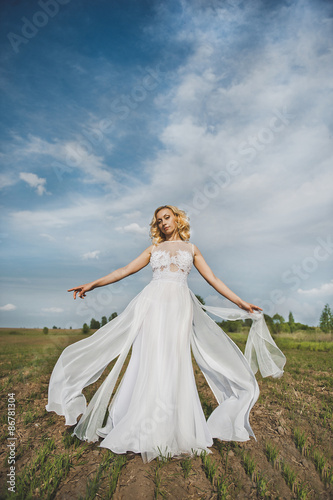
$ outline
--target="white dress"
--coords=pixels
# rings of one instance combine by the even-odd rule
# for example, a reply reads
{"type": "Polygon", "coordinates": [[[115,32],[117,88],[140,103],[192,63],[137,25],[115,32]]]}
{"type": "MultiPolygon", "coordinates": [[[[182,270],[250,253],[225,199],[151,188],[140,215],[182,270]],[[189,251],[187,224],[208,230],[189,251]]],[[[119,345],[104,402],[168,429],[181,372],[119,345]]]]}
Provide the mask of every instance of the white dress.
{"type": "Polygon", "coordinates": [[[178,456],[208,449],[213,443],[213,438],[224,440],[245,441],[254,435],[249,422],[249,414],[259,395],[258,385],[254,374],[259,368],[263,376],[281,377],[286,358],[277,347],[269,333],[262,312],[251,313],[238,309],[203,306],[188,287],[187,278],[193,264],[193,244],[186,241],[166,241],[153,248],[150,261],[153,271],[152,280],[129,304],[123,312],[92,335],[65,348],[54,367],[49,384],[47,410],[65,416],[65,425],[75,425],[79,415],[83,414],[72,435],[89,442],[95,442],[102,438],[100,445],[117,453],[140,452],[145,463],[160,455],[178,456]],[[246,346],[245,357],[235,344],[203,309],[221,318],[231,320],[251,318],[253,320],[246,346]],[[218,403],[217,407],[206,421],[198,396],[191,359],[191,350],[218,403]],[[83,388],[96,381],[110,362],[118,358],[109,374],[96,392],[88,405],[82,392],[83,388]],[[131,346],[132,354],[126,371],[113,398],[112,393],[131,346]],[[106,425],[101,428],[107,413],[106,425]]]}

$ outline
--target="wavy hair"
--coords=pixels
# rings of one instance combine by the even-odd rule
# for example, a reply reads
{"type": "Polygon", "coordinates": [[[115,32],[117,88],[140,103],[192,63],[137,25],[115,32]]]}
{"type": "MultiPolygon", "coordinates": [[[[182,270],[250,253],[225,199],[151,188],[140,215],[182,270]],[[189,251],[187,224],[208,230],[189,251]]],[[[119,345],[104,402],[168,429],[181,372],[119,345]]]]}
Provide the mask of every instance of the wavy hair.
{"type": "Polygon", "coordinates": [[[165,205],[159,207],[155,210],[154,215],[151,221],[150,226],[150,235],[153,244],[157,244],[165,241],[165,236],[158,227],[157,220],[157,213],[164,208],[170,209],[176,217],[178,229],[178,233],[180,238],[185,241],[189,240],[190,236],[190,229],[189,218],[185,212],[185,211],[179,209],[175,206],[169,205],[165,205]]]}

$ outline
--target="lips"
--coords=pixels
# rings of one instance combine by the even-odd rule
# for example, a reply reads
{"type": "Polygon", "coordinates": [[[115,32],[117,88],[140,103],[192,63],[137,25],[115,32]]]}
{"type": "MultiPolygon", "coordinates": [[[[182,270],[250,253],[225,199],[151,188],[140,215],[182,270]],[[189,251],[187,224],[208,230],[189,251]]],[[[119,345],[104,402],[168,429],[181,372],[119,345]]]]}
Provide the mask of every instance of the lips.
{"type": "Polygon", "coordinates": [[[169,229],[169,226],[164,227],[164,231],[165,230],[169,229]]]}

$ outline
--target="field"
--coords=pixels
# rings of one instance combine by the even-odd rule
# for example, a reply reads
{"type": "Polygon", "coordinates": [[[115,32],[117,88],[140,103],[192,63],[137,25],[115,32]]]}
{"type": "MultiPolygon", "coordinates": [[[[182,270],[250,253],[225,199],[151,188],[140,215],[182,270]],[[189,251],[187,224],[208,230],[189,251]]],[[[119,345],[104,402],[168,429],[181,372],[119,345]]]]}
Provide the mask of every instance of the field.
{"type": "MultiPolygon", "coordinates": [[[[46,411],[48,382],[53,367],[63,349],[68,345],[85,337],[79,330],[50,330],[48,334],[43,334],[42,330],[14,329],[0,329],[1,425],[0,497],[16,499],[102,499],[129,500],[161,498],[172,499],[247,499],[257,498],[278,499],[328,499],[333,497],[332,382],[332,364],[333,340],[330,334],[297,332],[293,334],[276,336],[275,340],[288,358],[284,376],[279,380],[257,378],[260,388],[260,397],[251,414],[250,420],[257,439],[242,443],[214,441],[211,454],[181,459],[162,457],[144,465],[140,457],[132,453],[117,456],[107,449],[99,448],[97,443],[86,443],[70,436],[74,427],[64,427],[64,417],[46,411]],[[15,494],[7,490],[10,470],[9,460],[15,457],[15,494]],[[8,417],[15,418],[15,427],[8,427],[8,417]],[[10,430],[17,441],[8,440],[10,430]]],[[[195,376],[204,412],[208,418],[216,403],[199,369],[194,363],[195,376]]],[[[83,390],[88,402],[109,372],[111,364],[96,383],[83,390]]],[[[229,334],[243,351],[245,345],[246,333],[229,334]]]]}

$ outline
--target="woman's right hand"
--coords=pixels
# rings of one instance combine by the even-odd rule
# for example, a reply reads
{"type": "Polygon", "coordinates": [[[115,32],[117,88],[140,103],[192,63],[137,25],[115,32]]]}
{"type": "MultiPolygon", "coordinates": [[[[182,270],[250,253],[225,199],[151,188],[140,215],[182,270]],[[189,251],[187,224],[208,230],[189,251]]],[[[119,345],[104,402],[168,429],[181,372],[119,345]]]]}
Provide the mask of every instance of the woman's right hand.
{"type": "Polygon", "coordinates": [[[78,294],[81,299],[82,297],[82,299],[86,296],[86,292],[87,292],[93,289],[93,288],[90,283],[88,284],[82,285],[68,290],[68,292],[73,291],[74,291],[74,299],[76,299],[76,294],[78,294]]]}

